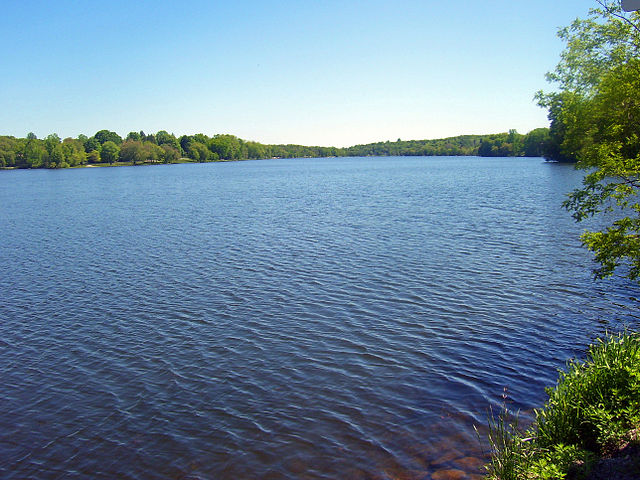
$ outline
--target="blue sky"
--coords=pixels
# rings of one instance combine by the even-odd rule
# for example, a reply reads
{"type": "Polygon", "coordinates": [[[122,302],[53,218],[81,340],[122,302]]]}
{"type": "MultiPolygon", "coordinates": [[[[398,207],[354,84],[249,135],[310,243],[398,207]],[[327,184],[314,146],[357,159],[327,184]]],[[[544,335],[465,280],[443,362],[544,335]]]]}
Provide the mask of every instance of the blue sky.
{"type": "Polygon", "coordinates": [[[532,101],[536,90],[548,88],[543,75],[555,66],[563,46],[554,34],[577,17],[584,17],[595,0],[393,1],[274,0],[198,1],[26,1],[5,3],[0,21],[0,134],[24,137],[31,130],[41,138],[54,131],[62,137],[93,134],[104,127],[125,136],[130,130],[152,132],[163,129],[176,134],[228,133],[259,142],[345,146],[382,140],[439,138],[461,134],[495,133],[515,128],[522,133],[547,124],[546,113],[532,101]]]}

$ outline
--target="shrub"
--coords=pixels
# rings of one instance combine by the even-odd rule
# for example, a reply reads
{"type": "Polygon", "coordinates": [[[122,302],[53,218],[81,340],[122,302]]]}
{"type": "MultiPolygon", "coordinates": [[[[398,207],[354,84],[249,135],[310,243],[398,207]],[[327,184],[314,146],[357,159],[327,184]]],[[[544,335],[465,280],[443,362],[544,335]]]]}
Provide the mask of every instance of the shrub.
{"type": "Polygon", "coordinates": [[[610,453],[626,440],[630,431],[640,426],[640,335],[633,333],[624,332],[616,335],[609,335],[589,347],[587,357],[584,361],[573,360],[568,362],[566,371],[561,371],[556,386],[546,390],[549,398],[543,408],[536,411],[536,418],[532,427],[524,432],[518,429],[516,414],[514,423],[507,420],[512,417],[505,405],[497,417],[491,412],[489,418],[489,440],[492,447],[492,459],[486,467],[490,478],[502,480],[535,479],[562,479],[573,466],[584,465],[583,471],[598,457],[610,453]]]}

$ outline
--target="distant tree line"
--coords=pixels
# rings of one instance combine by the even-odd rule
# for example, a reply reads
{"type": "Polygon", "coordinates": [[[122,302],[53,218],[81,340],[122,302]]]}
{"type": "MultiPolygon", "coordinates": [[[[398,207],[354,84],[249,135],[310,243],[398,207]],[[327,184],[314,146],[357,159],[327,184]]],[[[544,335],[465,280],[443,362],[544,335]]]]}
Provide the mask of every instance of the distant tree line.
{"type": "Polygon", "coordinates": [[[548,128],[538,128],[525,135],[519,134],[514,130],[504,133],[485,135],[466,135],[434,140],[417,140],[403,141],[399,139],[395,142],[381,142],[364,145],[358,145],[344,149],[344,156],[472,156],[495,157],[514,157],[518,156],[537,157],[545,156],[546,149],[548,148],[549,132],[548,128]]]}
{"type": "Polygon", "coordinates": [[[539,128],[524,135],[512,130],[506,133],[487,135],[466,135],[442,139],[381,142],[344,148],[292,145],[269,145],[243,140],[233,135],[220,134],[210,137],[204,134],[186,135],[178,137],[163,130],[153,134],[146,134],[142,131],[129,133],[124,139],[113,131],[101,130],[91,137],[82,134],[75,138],[61,139],[55,132],[40,140],[31,132],[24,139],[10,136],[0,136],[0,168],[65,168],[93,164],[123,164],[174,163],[182,161],[205,162],[253,159],[280,158],[367,156],[482,156],[488,157],[507,156],[544,156],[551,150],[549,129],[539,128]]]}

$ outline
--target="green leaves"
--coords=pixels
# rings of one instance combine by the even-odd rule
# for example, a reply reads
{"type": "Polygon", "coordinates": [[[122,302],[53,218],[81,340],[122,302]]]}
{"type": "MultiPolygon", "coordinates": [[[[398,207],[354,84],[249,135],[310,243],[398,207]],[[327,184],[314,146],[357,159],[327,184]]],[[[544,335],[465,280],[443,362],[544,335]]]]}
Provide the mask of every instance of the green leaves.
{"type": "Polygon", "coordinates": [[[585,232],[581,238],[584,245],[593,252],[600,265],[594,272],[597,279],[612,275],[622,265],[629,266],[626,276],[637,281],[640,277],[640,251],[639,238],[640,206],[637,199],[640,187],[640,15],[624,16],[618,2],[599,1],[601,8],[592,10],[587,20],[576,20],[571,26],[561,30],[558,35],[567,43],[557,68],[548,75],[548,80],[558,84],[560,91],[548,94],[538,93],[539,104],[548,108],[552,122],[550,135],[556,146],[555,159],[576,158],[578,167],[587,170],[582,187],[570,193],[563,205],[578,222],[606,212],[611,223],[598,232],[585,232]]]}
{"type": "Polygon", "coordinates": [[[640,339],[637,335],[625,333],[610,337],[590,347],[586,362],[571,362],[568,366],[567,372],[562,372],[555,388],[549,391],[549,399],[543,410],[537,412],[538,441],[542,447],[559,443],[576,445],[583,449],[598,452],[606,448],[611,439],[619,438],[631,428],[640,416],[640,393],[636,376],[640,371],[640,339]]]}
{"type": "MultiPolygon", "coordinates": [[[[640,50],[640,33],[623,13],[618,2],[611,2],[603,1],[600,8],[591,10],[589,19],[577,19],[568,27],[559,30],[558,35],[567,45],[561,56],[561,60],[554,71],[547,74],[547,80],[558,85],[562,91],[572,91],[588,97],[594,88],[600,84],[603,75],[612,69],[637,57],[640,50]]],[[[637,21],[637,13],[630,17],[637,21]]]]}
{"type": "Polygon", "coordinates": [[[629,267],[628,277],[635,280],[640,277],[640,219],[626,217],[614,222],[612,226],[603,231],[591,232],[587,231],[581,237],[583,244],[590,250],[595,253],[595,260],[601,264],[594,272],[595,276],[600,279],[608,277],[627,259],[629,267]]]}
{"type": "Polygon", "coordinates": [[[101,152],[101,156],[102,160],[111,164],[117,161],[120,153],[120,148],[115,142],[108,140],[102,146],[101,152]]]}
{"type": "Polygon", "coordinates": [[[496,480],[554,480],[565,477],[570,470],[582,466],[583,471],[600,456],[610,453],[629,440],[629,432],[640,425],[640,335],[626,332],[618,335],[611,335],[590,346],[586,360],[569,362],[565,371],[561,371],[555,387],[546,389],[549,398],[543,408],[536,411],[536,419],[533,426],[527,431],[521,431],[517,425],[517,416],[513,417],[504,405],[497,417],[490,411],[489,422],[489,438],[493,451],[490,463],[486,466],[490,478],[496,480]]]}

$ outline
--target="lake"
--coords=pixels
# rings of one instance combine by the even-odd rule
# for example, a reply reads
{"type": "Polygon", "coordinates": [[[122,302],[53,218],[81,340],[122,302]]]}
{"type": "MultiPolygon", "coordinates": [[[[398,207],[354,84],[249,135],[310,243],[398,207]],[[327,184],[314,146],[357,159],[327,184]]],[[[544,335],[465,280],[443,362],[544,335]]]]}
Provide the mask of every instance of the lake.
{"type": "Polygon", "coordinates": [[[579,245],[581,229],[560,206],[566,193],[579,185],[582,174],[569,166],[519,158],[404,157],[276,160],[159,166],[0,172],[0,478],[79,479],[405,479],[452,478],[451,469],[477,479],[484,452],[472,426],[485,424],[488,406],[499,407],[505,390],[509,407],[528,415],[545,401],[544,387],[552,384],[568,358],[583,355],[587,344],[603,332],[638,323],[637,288],[620,279],[593,282],[591,255],[579,245]]]}

